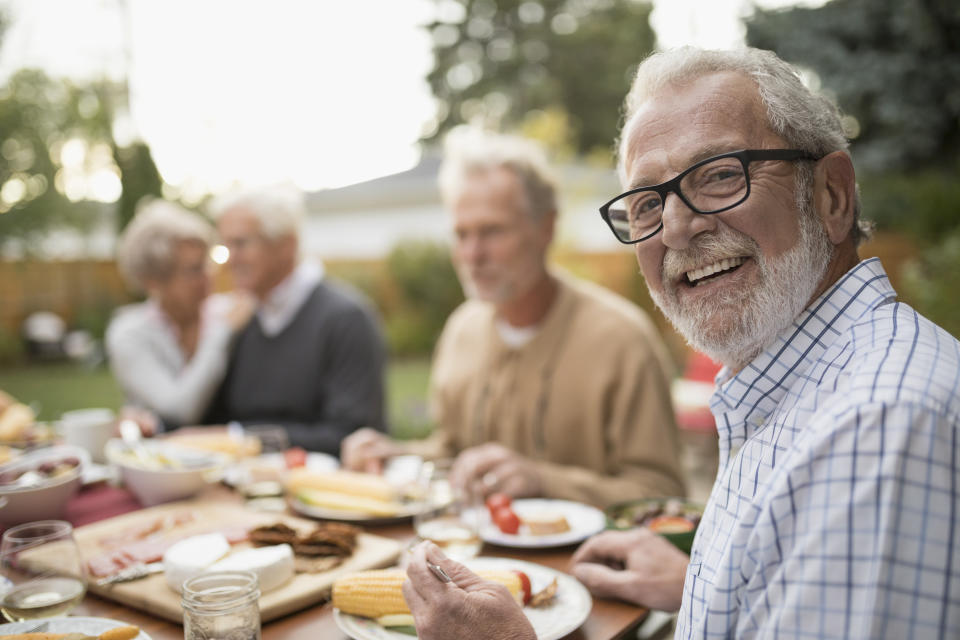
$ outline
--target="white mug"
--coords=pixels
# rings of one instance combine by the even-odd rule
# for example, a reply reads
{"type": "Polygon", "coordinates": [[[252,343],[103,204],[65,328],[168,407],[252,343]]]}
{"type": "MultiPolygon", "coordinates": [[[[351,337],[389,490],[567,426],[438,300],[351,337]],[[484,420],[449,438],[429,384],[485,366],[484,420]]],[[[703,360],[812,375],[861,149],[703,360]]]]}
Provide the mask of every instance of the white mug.
{"type": "Polygon", "coordinates": [[[104,450],[107,442],[114,434],[116,417],[113,410],[106,408],[91,408],[65,412],[61,417],[60,424],[64,439],[66,443],[81,447],[90,453],[93,462],[106,463],[104,450]]]}

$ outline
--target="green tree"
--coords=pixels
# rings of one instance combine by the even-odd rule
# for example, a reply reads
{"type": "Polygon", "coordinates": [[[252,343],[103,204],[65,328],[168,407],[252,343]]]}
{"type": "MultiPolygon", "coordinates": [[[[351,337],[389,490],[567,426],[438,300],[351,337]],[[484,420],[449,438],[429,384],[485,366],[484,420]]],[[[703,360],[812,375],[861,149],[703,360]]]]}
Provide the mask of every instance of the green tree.
{"type": "Polygon", "coordinates": [[[117,224],[118,230],[122,230],[132,218],[135,212],[136,206],[140,199],[147,195],[162,197],[162,179],[154,162],[148,146],[143,141],[136,141],[131,145],[124,147],[113,144],[114,159],[121,172],[122,193],[120,198],[117,224]]]}
{"type": "Polygon", "coordinates": [[[427,78],[439,105],[438,127],[424,139],[432,142],[456,125],[478,120],[497,128],[521,128],[546,114],[563,112],[568,147],[576,153],[587,153],[601,149],[609,153],[618,130],[620,109],[635,67],[652,49],[655,36],[649,24],[650,3],[634,0],[437,0],[437,17],[427,26],[432,38],[436,65],[427,78]]]}
{"type": "Polygon", "coordinates": [[[145,195],[161,196],[162,181],[146,144],[139,141],[120,147],[112,134],[114,99],[121,87],[105,81],[79,86],[65,80],[51,78],[40,70],[20,70],[0,90],[0,250],[13,248],[32,254],[52,228],[85,229],[105,206],[116,209],[118,228],[122,229],[132,216],[137,202],[145,195]],[[69,185],[83,174],[105,169],[118,173],[121,186],[120,199],[116,207],[88,201],[89,194],[69,185]],[[78,142],[81,156],[73,159],[85,166],[73,169],[64,166],[65,144],[77,149],[78,142]]]}
{"type": "Polygon", "coordinates": [[[96,88],[81,88],[49,77],[39,70],[23,70],[16,73],[0,91],[0,249],[13,248],[28,252],[35,249],[39,240],[53,227],[82,228],[91,221],[97,206],[87,202],[71,202],[65,195],[66,188],[62,160],[63,146],[72,139],[83,139],[92,145],[109,142],[109,121],[101,107],[96,88]]]}
{"type": "Polygon", "coordinates": [[[781,57],[817,71],[824,88],[834,94],[845,112],[857,119],[854,126],[856,157],[859,166],[872,171],[910,169],[928,166],[949,167],[955,176],[960,155],[960,4],[955,0],[834,0],[818,8],[795,8],[779,11],[757,11],[747,25],[747,40],[750,45],[776,51],[781,57]]]}

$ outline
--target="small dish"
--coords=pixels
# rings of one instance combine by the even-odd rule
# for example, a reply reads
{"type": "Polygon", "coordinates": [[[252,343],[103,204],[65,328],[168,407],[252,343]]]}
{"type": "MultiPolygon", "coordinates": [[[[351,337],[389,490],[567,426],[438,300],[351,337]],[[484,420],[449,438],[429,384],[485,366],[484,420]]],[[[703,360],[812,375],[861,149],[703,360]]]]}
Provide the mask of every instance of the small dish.
{"type": "Polygon", "coordinates": [[[608,529],[625,530],[646,525],[667,539],[684,552],[689,554],[697,528],[703,513],[703,505],[676,497],[659,497],[621,502],[608,507],[605,512],[608,529]],[[686,521],[687,525],[676,527],[682,521],[686,521]]]}
{"type": "Polygon", "coordinates": [[[123,440],[113,439],[107,443],[106,451],[107,459],[118,468],[121,479],[145,507],[190,497],[200,492],[208,483],[219,479],[219,475],[228,460],[225,455],[178,448],[159,441],[147,440],[142,443],[146,451],[154,460],[144,460],[127,447],[123,440]],[[167,460],[174,464],[165,464],[167,460]]]}
{"type": "Polygon", "coordinates": [[[480,536],[486,542],[501,546],[516,548],[550,548],[577,544],[604,529],[606,522],[604,513],[595,507],[578,502],[554,499],[516,499],[511,502],[511,507],[520,519],[546,513],[555,513],[563,516],[570,528],[567,532],[539,535],[532,534],[522,525],[518,534],[503,533],[491,520],[484,507],[481,517],[480,536]]]}
{"type": "Polygon", "coordinates": [[[0,484],[0,497],[6,498],[6,504],[0,510],[0,523],[7,526],[38,520],[57,519],[63,516],[68,501],[82,485],[81,475],[90,462],[89,454],[82,448],[70,445],[59,445],[32,451],[0,466],[0,477],[19,478],[29,474],[35,474],[32,482],[0,484]],[[61,470],[56,476],[46,477],[35,470],[69,460],[75,462],[72,468],[61,470]]]}
{"type": "MultiPolygon", "coordinates": [[[[53,633],[80,633],[95,636],[114,628],[132,626],[128,623],[106,618],[75,616],[52,618],[42,621],[47,623],[46,632],[53,633]]],[[[29,620],[25,621],[0,624],[0,636],[23,633],[37,625],[38,620],[29,620]]],[[[142,630],[133,640],[151,640],[150,636],[142,630]]]]}

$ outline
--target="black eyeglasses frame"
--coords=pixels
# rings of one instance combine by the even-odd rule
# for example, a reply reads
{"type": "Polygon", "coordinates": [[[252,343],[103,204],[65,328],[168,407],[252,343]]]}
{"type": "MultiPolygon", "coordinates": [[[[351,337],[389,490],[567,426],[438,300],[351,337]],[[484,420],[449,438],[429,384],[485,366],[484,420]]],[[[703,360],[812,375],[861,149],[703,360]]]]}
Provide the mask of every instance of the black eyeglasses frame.
{"type": "Polygon", "coordinates": [[[701,215],[710,215],[730,210],[747,200],[750,194],[750,184],[749,163],[755,161],[767,161],[771,160],[790,161],[804,160],[817,161],[823,157],[798,149],[743,149],[713,156],[697,162],[673,178],[661,184],[634,188],[618,195],[599,208],[600,214],[619,242],[629,245],[641,242],[652,237],[663,229],[662,217],[657,228],[645,236],[631,240],[625,240],[620,237],[610,219],[609,208],[616,202],[632,194],[647,191],[656,192],[665,205],[667,193],[674,192],[688,208],[701,215]],[[746,188],[743,198],[722,208],[708,211],[701,210],[695,206],[685,197],[680,188],[680,183],[685,176],[704,165],[726,157],[736,157],[743,166],[746,188]]]}

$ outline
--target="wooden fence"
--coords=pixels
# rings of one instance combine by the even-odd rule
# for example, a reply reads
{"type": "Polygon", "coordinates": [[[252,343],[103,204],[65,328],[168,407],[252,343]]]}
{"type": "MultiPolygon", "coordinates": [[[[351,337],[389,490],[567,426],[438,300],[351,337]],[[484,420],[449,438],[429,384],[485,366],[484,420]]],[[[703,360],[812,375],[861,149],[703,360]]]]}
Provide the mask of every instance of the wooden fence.
{"type": "MultiPolygon", "coordinates": [[[[25,318],[32,312],[42,310],[53,311],[65,319],[70,327],[82,327],[100,335],[116,306],[136,300],[136,296],[127,290],[113,261],[89,261],[45,262],[36,261],[0,262],[0,337],[5,333],[8,338],[18,334],[25,318]]],[[[675,335],[659,313],[654,312],[631,250],[589,254],[558,251],[553,256],[554,261],[577,274],[604,285],[633,300],[650,311],[676,354],[682,349],[682,340],[675,335]]],[[[882,234],[860,249],[861,257],[880,256],[896,287],[902,263],[916,255],[916,247],[901,235],[882,234]]],[[[349,261],[327,260],[325,265],[332,274],[365,273],[374,279],[382,279],[385,270],[381,261],[349,261]]],[[[220,291],[229,288],[229,278],[222,268],[215,276],[215,288],[220,291]]]]}

